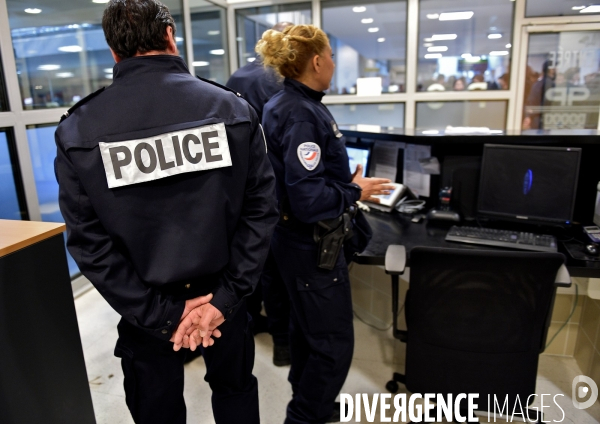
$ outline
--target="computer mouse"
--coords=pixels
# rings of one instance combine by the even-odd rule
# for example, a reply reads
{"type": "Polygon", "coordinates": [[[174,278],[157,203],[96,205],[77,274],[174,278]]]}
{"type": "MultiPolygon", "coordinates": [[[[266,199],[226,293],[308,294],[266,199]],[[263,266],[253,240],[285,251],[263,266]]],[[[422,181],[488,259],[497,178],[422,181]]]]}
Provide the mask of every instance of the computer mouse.
{"type": "Polygon", "coordinates": [[[600,249],[599,245],[594,243],[590,243],[585,246],[585,250],[588,255],[593,256],[598,256],[600,252],[600,249]]]}

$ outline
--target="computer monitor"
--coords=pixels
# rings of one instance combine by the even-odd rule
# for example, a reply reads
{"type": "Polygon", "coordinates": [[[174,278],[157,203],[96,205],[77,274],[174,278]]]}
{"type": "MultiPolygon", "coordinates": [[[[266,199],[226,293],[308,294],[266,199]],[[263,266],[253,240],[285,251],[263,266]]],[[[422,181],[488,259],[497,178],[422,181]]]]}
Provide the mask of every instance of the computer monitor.
{"type": "Polygon", "coordinates": [[[358,164],[361,164],[363,167],[363,177],[366,177],[368,172],[370,153],[370,146],[352,145],[352,146],[346,144],[346,148],[349,160],[350,172],[354,173],[358,164]]]}
{"type": "Polygon", "coordinates": [[[483,154],[478,201],[478,215],[507,220],[547,224],[570,224],[572,219],[578,180],[581,148],[503,145],[485,144],[483,154]]]}

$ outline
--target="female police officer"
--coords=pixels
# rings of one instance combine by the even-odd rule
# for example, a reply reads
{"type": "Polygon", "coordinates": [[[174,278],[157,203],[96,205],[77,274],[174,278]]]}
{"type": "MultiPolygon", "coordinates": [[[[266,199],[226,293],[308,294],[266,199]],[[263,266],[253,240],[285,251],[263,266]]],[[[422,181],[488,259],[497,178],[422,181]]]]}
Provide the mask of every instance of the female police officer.
{"type": "Polygon", "coordinates": [[[319,249],[314,237],[316,223],[339,217],[358,200],[371,199],[372,195],[387,193],[386,179],[362,178],[362,168],[351,174],[344,140],[331,114],[320,101],[329,87],[335,65],[327,36],[322,30],[310,25],[296,25],[279,32],[267,30],[255,48],[262,57],[264,64],[273,68],[284,77],[284,89],[273,97],[265,106],[263,114],[263,125],[268,145],[268,151],[276,176],[281,218],[273,236],[272,249],[291,298],[290,345],[292,363],[289,378],[294,394],[288,406],[286,423],[320,423],[332,421],[334,401],[344,382],[351,363],[353,348],[352,306],[347,266],[343,254],[339,254],[331,269],[319,268],[319,249]]]}

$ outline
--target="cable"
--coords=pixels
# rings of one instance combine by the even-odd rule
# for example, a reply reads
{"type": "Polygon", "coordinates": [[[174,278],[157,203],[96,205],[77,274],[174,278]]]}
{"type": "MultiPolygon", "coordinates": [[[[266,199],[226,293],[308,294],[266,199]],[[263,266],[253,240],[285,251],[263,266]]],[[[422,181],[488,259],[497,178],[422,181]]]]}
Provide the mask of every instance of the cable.
{"type": "Polygon", "coordinates": [[[401,213],[413,214],[421,210],[425,207],[425,200],[407,200],[407,197],[405,197],[399,201],[395,207],[396,210],[401,213]]]}
{"type": "Polygon", "coordinates": [[[578,286],[579,285],[575,284],[575,300],[572,311],[566,321],[559,329],[551,339],[546,345],[545,348],[548,348],[557,336],[569,322],[575,311],[577,305],[578,299],[578,286]]]}

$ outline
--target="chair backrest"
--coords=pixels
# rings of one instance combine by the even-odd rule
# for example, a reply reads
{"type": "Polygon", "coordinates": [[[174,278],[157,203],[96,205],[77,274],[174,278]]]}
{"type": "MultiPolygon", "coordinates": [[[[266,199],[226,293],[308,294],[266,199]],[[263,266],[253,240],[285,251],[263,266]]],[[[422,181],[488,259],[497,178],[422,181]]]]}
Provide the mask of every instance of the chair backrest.
{"type": "Polygon", "coordinates": [[[564,260],[562,254],[550,253],[455,249],[416,247],[410,251],[410,288],[407,295],[406,314],[408,333],[406,367],[406,386],[412,393],[479,393],[478,409],[487,410],[489,394],[493,406],[494,394],[502,405],[507,394],[510,405],[514,405],[516,395],[523,404],[530,394],[534,394],[539,353],[547,331],[547,324],[556,291],[554,283],[557,272],[564,260]]]}

